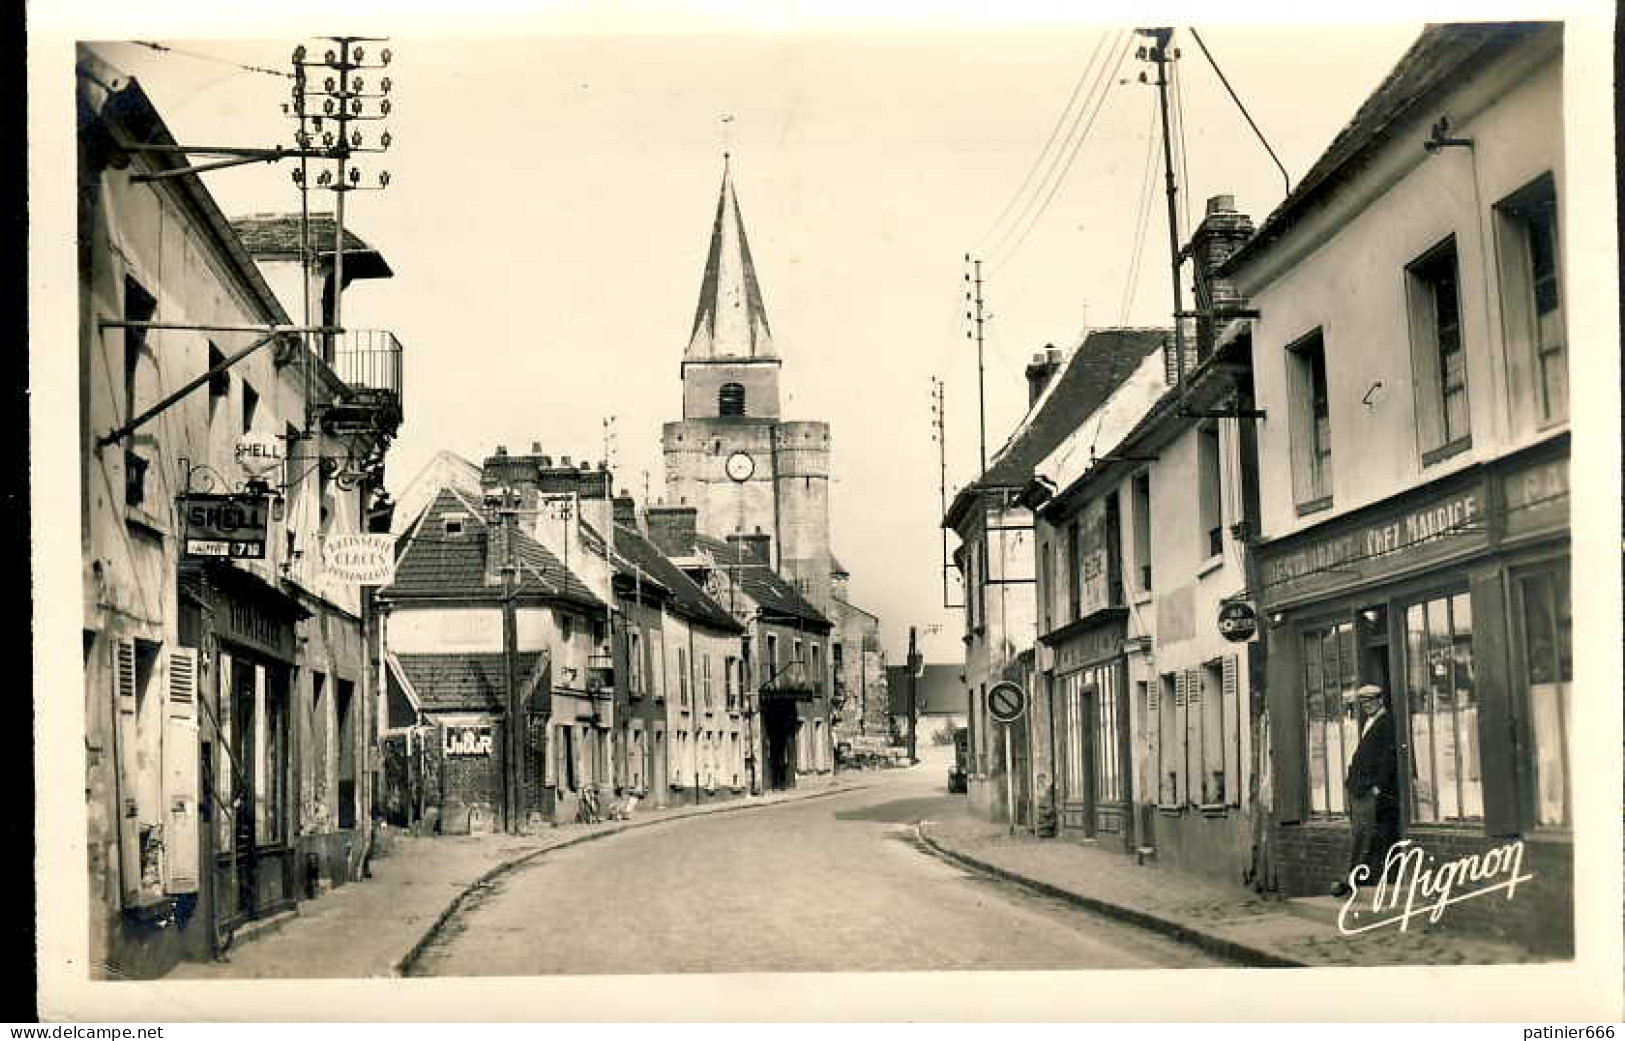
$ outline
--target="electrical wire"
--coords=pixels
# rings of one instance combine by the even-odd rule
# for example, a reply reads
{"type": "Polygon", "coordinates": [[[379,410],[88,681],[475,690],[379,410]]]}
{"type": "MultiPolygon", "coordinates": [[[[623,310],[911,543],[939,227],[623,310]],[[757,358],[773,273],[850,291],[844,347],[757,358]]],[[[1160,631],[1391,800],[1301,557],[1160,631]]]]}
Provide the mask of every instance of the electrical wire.
{"type": "Polygon", "coordinates": [[[293,74],[284,71],[258,66],[239,63],[215,56],[160,44],[152,41],[132,40],[132,44],[143,47],[162,54],[174,54],[233,67],[243,71],[275,76],[290,79],[294,78],[293,74]]]}
{"type": "Polygon", "coordinates": [[[1079,74],[1065,105],[1059,114],[1040,153],[1036,156],[1020,185],[1002,210],[985,232],[977,241],[977,251],[999,226],[1022,197],[1055,141],[1070,112],[1102,49],[1110,37],[1103,34],[1097,41],[1095,49],[1079,74]]]}
{"type": "Polygon", "coordinates": [[[1097,78],[1096,89],[1092,94],[1094,103],[1087,120],[1073,142],[1065,163],[1051,181],[1050,188],[1039,207],[1030,219],[1013,245],[990,265],[994,269],[1001,267],[1015,256],[1044,215],[1070,170],[1100,112],[1109,93],[1110,79],[1115,77],[1128,53],[1128,48],[1120,43],[1117,62],[1109,67],[1103,64],[1097,78]]]}
{"type": "Polygon", "coordinates": [[[1118,325],[1127,325],[1129,311],[1136,290],[1144,252],[1144,246],[1149,225],[1156,163],[1161,153],[1161,141],[1155,130],[1157,109],[1153,99],[1150,109],[1147,137],[1148,143],[1140,196],[1136,211],[1137,226],[1129,264],[1118,325]]]}
{"type": "Polygon", "coordinates": [[[1188,169],[1188,146],[1185,136],[1185,119],[1182,77],[1179,73],[1177,61],[1168,65],[1170,78],[1174,87],[1174,145],[1180,172],[1180,192],[1184,221],[1184,230],[1192,230],[1190,179],[1188,169]]]}
{"type": "Polygon", "coordinates": [[[1286,169],[1222,71],[1211,53],[1193,26],[1188,30],[1221,82],[1255,134],[1257,138],[1282,174],[1287,195],[1291,193],[1291,181],[1286,169]]]}

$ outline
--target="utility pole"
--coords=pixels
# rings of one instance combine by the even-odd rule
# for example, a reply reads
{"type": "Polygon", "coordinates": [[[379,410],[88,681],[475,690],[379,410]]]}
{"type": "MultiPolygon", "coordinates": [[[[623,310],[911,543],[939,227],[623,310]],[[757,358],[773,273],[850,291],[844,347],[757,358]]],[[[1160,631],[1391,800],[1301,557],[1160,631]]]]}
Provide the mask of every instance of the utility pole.
{"type": "Polygon", "coordinates": [[[1185,359],[1181,278],[1181,254],[1176,204],[1177,188],[1174,174],[1169,119],[1167,66],[1173,59],[1168,46],[1174,31],[1170,26],[1152,29],[1138,29],[1138,33],[1154,40],[1147,56],[1156,63],[1159,105],[1165,175],[1168,232],[1169,236],[1174,310],[1174,328],[1177,380],[1179,386],[1183,387],[1185,359]]]}
{"type": "Polygon", "coordinates": [[[518,583],[518,568],[515,537],[517,511],[511,487],[503,487],[503,504],[500,511],[503,538],[502,591],[503,646],[506,704],[504,771],[504,798],[507,832],[518,835],[521,831],[520,815],[523,791],[521,762],[522,758],[524,717],[517,673],[517,650],[516,599],[518,583]]]}
{"type": "Polygon", "coordinates": [[[917,747],[918,681],[922,668],[922,661],[917,649],[917,627],[911,626],[909,630],[909,645],[907,657],[908,681],[908,720],[907,743],[910,765],[918,764],[917,747]]]}
{"type": "Polygon", "coordinates": [[[973,264],[974,275],[967,272],[965,279],[974,283],[974,293],[966,292],[967,299],[974,301],[974,312],[967,312],[967,318],[973,318],[975,325],[974,333],[967,331],[967,337],[974,336],[977,346],[978,375],[979,427],[980,474],[986,472],[987,464],[986,440],[984,335],[984,321],[981,267],[981,260],[972,261],[970,255],[966,254],[965,260],[973,264]]]}
{"type": "MultiPolygon", "coordinates": [[[[933,440],[938,444],[939,458],[939,518],[945,518],[947,513],[946,486],[945,411],[945,384],[943,380],[932,375],[932,408],[933,440]]],[[[953,566],[949,557],[947,528],[940,525],[941,551],[940,567],[943,590],[943,607],[948,608],[961,607],[951,603],[949,573],[953,566]]]]}

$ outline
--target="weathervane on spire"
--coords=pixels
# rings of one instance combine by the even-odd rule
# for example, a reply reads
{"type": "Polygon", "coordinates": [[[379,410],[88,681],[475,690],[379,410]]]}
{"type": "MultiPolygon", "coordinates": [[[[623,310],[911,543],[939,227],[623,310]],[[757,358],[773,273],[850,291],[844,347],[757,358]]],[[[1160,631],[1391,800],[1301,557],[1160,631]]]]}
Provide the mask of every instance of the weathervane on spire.
{"type": "Polygon", "coordinates": [[[732,123],[735,118],[732,114],[722,114],[719,118],[722,128],[725,173],[727,170],[730,158],[730,137],[728,124],[732,123]]]}

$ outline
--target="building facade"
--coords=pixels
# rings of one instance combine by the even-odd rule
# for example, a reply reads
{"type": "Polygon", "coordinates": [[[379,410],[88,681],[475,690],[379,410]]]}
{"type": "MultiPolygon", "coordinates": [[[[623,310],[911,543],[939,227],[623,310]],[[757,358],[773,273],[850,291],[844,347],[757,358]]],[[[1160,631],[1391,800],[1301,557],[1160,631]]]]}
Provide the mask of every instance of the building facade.
{"type": "Polygon", "coordinates": [[[385,332],[336,339],[299,331],[236,228],[177,154],[147,149],[176,143],[139,85],[85,46],[78,53],[81,487],[91,973],[103,977],[146,977],[224,951],[236,930],[361,873],[368,850],[375,766],[377,664],[367,588],[339,581],[323,564],[328,541],[388,524],[382,491],[384,451],[401,419],[400,344],[385,332]]]}
{"type": "Polygon", "coordinates": [[[1532,24],[1430,26],[1258,234],[1222,269],[1260,314],[1252,324],[1252,374],[1267,420],[1259,434],[1262,523],[1260,607],[1269,620],[1269,697],[1279,884],[1289,894],[1325,893],[1346,871],[1350,820],[1341,781],[1362,721],[1350,695],[1361,683],[1382,686],[1398,726],[1401,833],[1440,861],[1522,839],[1532,881],[1511,901],[1475,901],[1450,909],[1451,919],[1503,931],[1538,947],[1570,948],[1573,937],[1570,726],[1572,654],[1568,533],[1568,343],[1564,324],[1562,26],[1532,24]]]}

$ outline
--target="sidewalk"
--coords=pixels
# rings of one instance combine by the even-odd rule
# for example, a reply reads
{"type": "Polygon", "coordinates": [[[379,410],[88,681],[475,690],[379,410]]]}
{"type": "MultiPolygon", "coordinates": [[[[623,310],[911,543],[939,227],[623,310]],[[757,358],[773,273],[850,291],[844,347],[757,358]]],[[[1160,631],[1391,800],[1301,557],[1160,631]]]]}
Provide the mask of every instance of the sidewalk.
{"type": "Polygon", "coordinates": [[[560,825],[536,836],[483,835],[418,838],[394,832],[387,854],[373,857],[371,878],[353,882],[304,903],[279,928],[267,929],[230,947],[223,962],[181,962],[164,980],[271,978],[361,978],[397,976],[399,967],[444,916],[449,915],[464,896],[493,874],[542,852],[668,820],[726,812],[748,812],[753,808],[865,788],[871,781],[845,774],[836,783],[699,806],[676,807],[636,813],[631,821],[560,825]]]}
{"type": "Polygon", "coordinates": [[[1394,927],[1354,936],[1343,936],[1335,926],[1295,915],[1278,900],[1267,900],[1242,887],[1208,881],[1153,862],[1140,866],[1128,855],[1070,841],[1007,835],[1007,824],[977,819],[962,810],[943,819],[920,822],[920,837],[930,846],[965,865],[995,873],[1105,914],[1168,934],[1240,963],[1255,966],[1439,965],[1540,962],[1547,959],[1515,945],[1444,930],[1422,930],[1416,922],[1403,934],[1394,927]]]}

